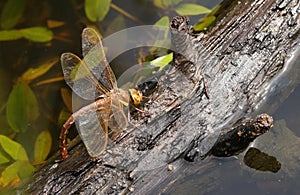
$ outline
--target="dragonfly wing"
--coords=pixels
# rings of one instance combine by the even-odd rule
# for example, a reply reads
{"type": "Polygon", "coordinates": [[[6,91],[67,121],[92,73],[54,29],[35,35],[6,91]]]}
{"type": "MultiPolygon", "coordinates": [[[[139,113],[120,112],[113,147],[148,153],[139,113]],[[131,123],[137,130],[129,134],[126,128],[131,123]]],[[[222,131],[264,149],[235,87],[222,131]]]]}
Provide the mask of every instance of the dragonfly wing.
{"type": "Polygon", "coordinates": [[[108,122],[110,105],[109,98],[107,99],[102,99],[101,98],[100,103],[102,107],[98,110],[86,113],[80,116],[76,124],[78,132],[90,156],[95,158],[100,157],[103,152],[106,148],[108,140],[108,122]]]}
{"type": "Polygon", "coordinates": [[[85,28],[82,33],[82,50],[84,58],[85,59],[83,59],[85,63],[94,75],[106,88],[110,90],[116,87],[116,79],[114,74],[108,62],[107,61],[102,43],[101,39],[97,32],[94,29],[90,28],[85,28]]]}
{"type": "Polygon", "coordinates": [[[63,53],[61,56],[61,63],[64,76],[66,82],[72,89],[76,94],[85,99],[89,100],[93,100],[100,96],[100,95],[108,92],[108,90],[97,81],[91,73],[84,62],[79,57],[72,53],[63,53]]]}
{"type": "Polygon", "coordinates": [[[126,99],[126,101],[122,100],[122,98],[116,94],[112,94],[111,112],[110,115],[109,123],[108,123],[110,130],[110,134],[114,134],[113,135],[112,137],[116,136],[121,130],[125,129],[128,124],[128,118],[127,120],[128,106],[123,104],[128,103],[126,99]]]}

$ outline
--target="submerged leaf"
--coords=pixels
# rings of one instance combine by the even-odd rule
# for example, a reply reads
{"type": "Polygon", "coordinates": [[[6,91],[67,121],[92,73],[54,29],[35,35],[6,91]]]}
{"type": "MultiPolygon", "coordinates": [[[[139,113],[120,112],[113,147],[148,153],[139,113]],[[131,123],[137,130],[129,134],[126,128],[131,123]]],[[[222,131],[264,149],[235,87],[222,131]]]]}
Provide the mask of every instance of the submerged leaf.
{"type": "Polygon", "coordinates": [[[216,19],[216,15],[215,17],[216,12],[220,9],[221,5],[217,5],[217,6],[213,8],[211,12],[205,17],[201,19],[200,19],[198,23],[194,25],[194,29],[195,31],[199,31],[206,30],[206,28],[212,24],[216,19]]]}
{"type": "Polygon", "coordinates": [[[165,16],[163,17],[157,21],[154,25],[155,26],[164,26],[169,27],[170,21],[169,22],[169,17],[167,16],[165,16]]]}
{"type": "Polygon", "coordinates": [[[21,165],[17,162],[14,162],[14,163],[6,167],[1,174],[0,181],[0,186],[5,187],[9,185],[10,183],[13,187],[14,182],[15,184],[20,182],[20,177],[19,179],[18,173],[20,166],[21,165]]]}
{"type": "Polygon", "coordinates": [[[5,152],[15,160],[29,161],[28,160],[27,154],[26,152],[22,145],[12,140],[8,137],[3,135],[0,135],[0,144],[5,152]]]}
{"type": "Polygon", "coordinates": [[[61,94],[62,99],[67,108],[71,113],[72,111],[72,94],[69,89],[65,88],[61,88],[60,92],[61,94]]]}
{"type": "Polygon", "coordinates": [[[209,16],[205,17],[195,25],[193,26],[195,27],[193,27],[195,31],[200,31],[204,30],[214,22],[216,18],[215,16],[209,16]]]}
{"type": "MultiPolygon", "coordinates": [[[[125,19],[123,15],[118,15],[112,20],[107,28],[105,34],[109,35],[122,30],[126,28],[126,24],[125,19]]],[[[123,31],[123,33],[119,33],[118,38],[118,42],[117,40],[118,46],[119,51],[125,51],[126,49],[126,45],[128,37],[127,32],[123,31]]],[[[107,47],[105,47],[104,50],[107,51],[107,47]]]]}
{"type": "Polygon", "coordinates": [[[35,142],[34,153],[34,161],[37,163],[43,162],[47,157],[50,152],[52,144],[52,138],[50,132],[47,130],[43,131],[38,135],[38,136],[35,142]]]}
{"type": "MultiPolygon", "coordinates": [[[[123,16],[121,15],[119,15],[112,20],[107,28],[106,33],[107,34],[109,35],[121,30],[126,28],[125,20],[123,16]]],[[[118,44],[121,45],[122,45],[122,43],[118,44]]]]}
{"type": "Polygon", "coordinates": [[[7,0],[2,11],[1,18],[1,28],[4,29],[8,29],[12,28],[16,25],[18,21],[22,16],[26,3],[26,1],[24,0],[7,0]]]}
{"type": "Polygon", "coordinates": [[[67,120],[70,116],[70,112],[67,112],[69,111],[65,109],[67,108],[63,108],[59,114],[57,124],[59,125],[57,126],[62,126],[67,120]]]}
{"type": "Polygon", "coordinates": [[[56,28],[64,25],[66,23],[62,21],[52,20],[47,20],[47,27],[51,29],[52,28],[56,28]]]}
{"type": "Polygon", "coordinates": [[[184,0],[162,0],[165,5],[170,6],[172,5],[176,5],[182,1],[184,0]]]}
{"type": "Polygon", "coordinates": [[[6,153],[2,150],[0,150],[0,165],[6,163],[10,161],[5,155],[4,153],[6,153]]]}
{"type": "Polygon", "coordinates": [[[34,170],[35,172],[35,167],[32,166],[29,161],[15,161],[20,163],[20,168],[18,172],[18,174],[21,180],[22,179],[26,178],[33,174],[34,170]]]}
{"type": "Polygon", "coordinates": [[[53,39],[53,33],[49,29],[42,27],[29,27],[31,28],[27,28],[16,30],[6,30],[0,31],[0,41],[5,41],[16,40],[21,38],[25,38],[36,42],[47,42],[53,39]]]}
{"type": "Polygon", "coordinates": [[[33,92],[30,87],[26,84],[25,83],[21,83],[21,84],[16,85],[12,91],[9,96],[6,110],[7,118],[9,124],[12,129],[16,132],[25,132],[27,129],[29,124],[35,121],[37,118],[39,114],[39,109],[37,100],[33,92]]]}
{"type": "Polygon", "coordinates": [[[176,5],[182,1],[184,0],[154,0],[154,2],[153,2],[155,6],[161,8],[165,8],[167,7],[176,5]]]}
{"type": "Polygon", "coordinates": [[[31,175],[35,169],[28,161],[16,161],[4,169],[5,170],[1,173],[0,182],[0,186],[1,186],[5,187],[9,185],[14,186],[19,183],[21,179],[25,178],[31,175]]]}
{"type": "Polygon", "coordinates": [[[175,8],[175,11],[180,15],[193,15],[206,14],[210,12],[211,10],[203,6],[195,4],[187,3],[183,3],[185,4],[181,4],[175,8]]]}
{"type": "Polygon", "coordinates": [[[111,0],[85,0],[85,13],[88,19],[93,22],[100,21],[101,21],[104,19],[108,12],[110,7],[111,0]]]}
{"type": "MultiPolygon", "coordinates": [[[[0,116],[0,134],[5,135],[11,135],[9,134],[13,133],[7,120],[7,115],[6,117],[5,113],[2,113],[0,116]]],[[[1,87],[0,89],[1,91],[1,87]]]]}
{"type": "MultiPolygon", "coordinates": [[[[154,29],[157,30],[158,30],[153,47],[150,48],[150,53],[152,53],[152,54],[159,51],[165,50],[166,46],[171,46],[169,37],[168,39],[169,33],[169,18],[168,16],[164,16],[154,24],[154,29]]],[[[168,53],[164,51],[163,51],[163,53],[168,53]]],[[[160,53],[161,55],[161,52],[160,53]]]]}
{"type": "Polygon", "coordinates": [[[59,58],[57,57],[55,57],[51,59],[46,61],[46,62],[40,65],[39,67],[35,68],[29,68],[26,72],[25,71],[21,77],[21,80],[27,82],[29,82],[41,76],[47,72],[51,68],[59,61],[59,58]]]}
{"type": "Polygon", "coordinates": [[[53,35],[52,31],[44,27],[42,27],[36,26],[38,27],[33,27],[21,29],[20,32],[23,34],[24,38],[28,39],[32,41],[39,42],[47,42],[52,40],[53,36],[53,35]]]}
{"type": "Polygon", "coordinates": [[[171,54],[168,54],[164,56],[159,57],[154,60],[153,60],[149,63],[154,66],[159,67],[159,71],[160,71],[173,60],[173,53],[169,53],[171,54]]]}
{"type": "Polygon", "coordinates": [[[4,31],[0,31],[0,41],[7,41],[16,40],[22,38],[23,36],[20,32],[19,30],[2,30],[4,31]]]}
{"type": "Polygon", "coordinates": [[[176,5],[182,1],[184,0],[162,0],[163,4],[167,6],[172,6],[176,5]]]}
{"type": "Polygon", "coordinates": [[[153,3],[156,7],[163,8],[166,6],[163,4],[163,0],[153,0],[153,3]]]}

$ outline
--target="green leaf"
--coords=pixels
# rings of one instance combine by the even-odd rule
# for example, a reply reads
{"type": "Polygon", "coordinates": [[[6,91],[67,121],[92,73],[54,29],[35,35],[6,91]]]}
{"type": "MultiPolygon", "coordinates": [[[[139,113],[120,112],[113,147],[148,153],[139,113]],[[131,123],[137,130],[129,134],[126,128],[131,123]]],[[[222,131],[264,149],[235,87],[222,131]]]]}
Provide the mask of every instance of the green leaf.
{"type": "Polygon", "coordinates": [[[32,175],[35,170],[35,167],[32,166],[29,161],[17,161],[15,162],[20,162],[20,168],[18,172],[18,174],[21,180],[22,179],[26,178],[32,175]]]}
{"type": "Polygon", "coordinates": [[[183,0],[162,0],[162,3],[166,6],[172,6],[176,5],[182,1],[183,0]]]}
{"type": "Polygon", "coordinates": [[[0,31],[0,41],[5,41],[16,40],[22,38],[23,36],[20,32],[19,30],[2,30],[4,31],[0,31]]]}
{"type": "MultiPolygon", "coordinates": [[[[60,93],[63,101],[69,111],[72,112],[72,94],[70,90],[66,88],[61,88],[60,93]]],[[[70,114],[71,113],[68,113],[68,117],[66,118],[63,119],[68,119],[68,118],[70,114]]]]}
{"type": "Polygon", "coordinates": [[[28,39],[32,41],[39,42],[47,42],[53,39],[53,35],[52,31],[44,27],[29,27],[31,28],[26,28],[18,30],[6,30],[0,31],[0,41],[5,41],[16,40],[24,37],[24,38],[28,39]]]}
{"type": "Polygon", "coordinates": [[[154,0],[153,2],[156,7],[161,8],[166,8],[170,6],[174,6],[181,2],[183,0],[154,0]]]}
{"type": "Polygon", "coordinates": [[[211,10],[203,6],[195,4],[185,3],[183,4],[181,4],[175,8],[175,11],[180,15],[196,15],[209,13],[211,10]]]}
{"type": "Polygon", "coordinates": [[[173,53],[169,53],[171,54],[168,54],[164,56],[159,57],[154,60],[153,60],[149,63],[154,66],[159,67],[159,71],[160,71],[173,60],[173,53]]]}
{"type": "Polygon", "coordinates": [[[5,157],[4,151],[0,150],[0,165],[3,164],[4,164],[10,161],[6,156],[5,157]]]}
{"type": "MultiPolygon", "coordinates": [[[[121,15],[119,15],[112,20],[107,28],[106,33],[107,34],[109,35],[121,30],[126,28],[125,20],[123,16],[121,15]]],[[[118,45],[122,45],[121,43],[118,45]]]]}
{"type": "Polygon", "coordinates": [[[47,130],[43,131],[38,135],[38,136],[35,142],[34,153],[34,161],[37,163],[43,162],[47,157],[50,152],[52,144],[52,138],[50,132],[47,130]]]}
{"type": "Polygon", "coordinates": [[[219,5],[215,6],[212,10],[208,15],[208,16],[212,16],[216,14],[217,12],[217,10],[218,12],[221,7],[220,3],[219,5]]]}
{"type": "Polygon", "coordinates": [[[59,61],[59,58],[57,57],[55,57],[51,59],[46,61],[46,62],[40,65],[39,67],[35,68],[30,68],[25,72],[22,75],[20,79],[25,82],[29,82],[41,76],[47,72],[51,68],[59,61]]]}
{"type": "Polygon", "coordinates": [[[157,33],[157,38],[155,38],[155,43],[153,44],[154,46],[150,48],[150,52],[152,53],[156,51],[160,47],[164,48],[165,46],[170,45],[170,39],[168,39],[169,31],[169,18],[168,16],[164,16],[154,24],[154,29],[158,29],[159,31],[159,33],[157,33]]]}
{"type": "Polygon", "coordinates": [[[207,16],[205,17],[201,20],[193,27],[195,31],[200,31],[204,30],[214,22],[216,18],[215,16],[207,16]]]}
{"type": "Polygon", "coordinates": [[[163,4],[163,0],[153,0],[153,4],[157,7],[159,8],[163,8],[166,6],[163,4]]]}
{"type": "Polygon", "coordinates": [[[33,92],[30,87],[26,84],[22,83],[15,86],[9,96],[6,109],[7,119],[10,126],[15,132],[24,132],[28,129],[28,124],[32,123],[36,120],[39,115],[39,109],[37,100],[33,92]]]}
{"type": "Polygon", "coordinates": [[[0,186],[1,186],[5,187],[9,185],[13,186],[19,183],[21,179],[23,179],[31,175],[35,169],[28,161],[16,161],[4,169],[5,170],[1,173],[0,182],[0,186]]]}
{"type": "Polygon", "coordinates": [[[72,114],[67,110],[65,109],[67,108],[64,108],[60,111],[57,122],[58,126],[62,126],[67,120],[70,116],[72,114]]]}
{"type": "Polygon", "coordinates": [[[20,31],[23,35],[23,37],[32,41],[39,42],[48,42],[52,40],[53,36],[53,35],[52,31],[44,27],[40,27],[39,26],[35,27],[32,27],[28,28],[20,29],[20,31]]]}
{"type": "Polygon", "coordinates": [[[100,21],[101,21],[104,19],[108,12],[110,7],[111,0],[85,0],[85,13],[88,19],[93,22],[100,21]]]}
{"type": "Polygon", "coordinates": [[[54,20],[48,19],[47,22],[47,26],[49,29],[61,27],[61,26],[65,25],[65,22],[63,21],[54,20]]]}
{"type": "Polygon", "coordinates": [[[220,9],[221,5],[217,5],[217,6],[213,8],[211,12],[205,17],[199,20],[199,21],[195,26],[194,24],[194,29],[195,31],[199,31],[206,30],[206,28],[210,26],[216,19],[216,17],[214,16],[219,9],[220,9]]]}
{"type": "Polygon", "coordinates": [[[6,116],[5,112],[1,114],[0,117],[0,134],[7,135],[11,135],[9,134],[13,133],[7,120],[7,116],[6,116]]]}
{"type": "Polygon", "coordinates": [[[22,16],[23,12],[25,8],[26,2],[25,0],[7,0],[2,11],[1,18],[1,28],[4,29],[8,29],[12,28],[16,25],[18,21],[22,16]]]}
{"type": "Polygon", "coordinates": [[[1,174],[0,181],[0,186],[5,187],[9,185],[9,184],[18,183],[20,182],[20,177],[19,179],[18,172],[20,167],[20,163],[18,162],[14,162],[14,163],[6,167],[1,174]]]}
{"type": "Polygon", "coordinates": [[[156,26],[162,26],[169,27],[170,23],[169,18],[168,16],[165,16],[161,18],[153,25],[156,26]]]}
{"type": "Polygon", "coordinates": [[[22,145],[12,140],[8,137],[3,135],[0,135],[0,144],[5,152],[15,160],[19,160],[28,161],[27,153],[26,152],[22,145]]]}

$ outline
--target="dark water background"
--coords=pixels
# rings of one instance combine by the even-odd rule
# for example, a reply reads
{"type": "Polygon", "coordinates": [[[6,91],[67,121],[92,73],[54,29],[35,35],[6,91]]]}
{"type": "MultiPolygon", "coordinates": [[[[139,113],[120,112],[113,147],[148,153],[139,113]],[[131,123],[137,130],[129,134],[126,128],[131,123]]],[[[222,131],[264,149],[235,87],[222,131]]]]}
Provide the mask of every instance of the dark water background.
{"type": "MultiPolygon", "coordinates": [[[[191,175],[183,176],[170,190],[170,194],[221,194],[225,195],[234,194],[299,194],[298,182],[300,178],[299,159],[300,153],[292,147],[282,147],[286,150],[287,157],[281,157],[282,153],[272,149],[277,147],[270,145],[265,145],[261,144],[260,149],[266,152],[271,151],[271,155],[279,159],[282,165],[282,169],[276,173],[264,172],[256,171],[247,167],[243,162],[243,154],[238,156],[224,159],[216,158],[209,158],[202,162],[195,163],[188,166],[203,166],[202,170],[191,175]]],[[[24,71],[46,59],[55,56],[60,56],[62,52],[70,51],[77,54],[80,54],[81,43],[80,36],[85,20],[81,2],[74,5],[71,1],[62,1],[58,0],[50,1],[36,1],[32,0],[29,7],[26,12],[26,16],[30,18],[27,23],[22,25],[27,27],[33,25],[40,24],[41,18],[64,21],[65,25],[54,30],[55,35],[67,34],[66,39],[68,40],[54,39],[50,44],[46,44],[33,43],[23,39],[16,41],[0,42],[0,97],[1,107],[5,106],[5,103],[17,77],[21,75],[24,71]],[[19,65],[18,61],[27,63],[19,65]],[[29,11],[37,9],[36,11],[29,11]]],[[[288,132],[295,137],[279,138],[285,142],[293,144],[300,149],[300,143],[299,139],[300,133],[299,125],[300,121],[300,85],[294,84],[296,89],[283,90],[278,92],[272,99],[272,101],[278,100],[290,93],[292,93],[281,104],[277,103],[277,107],[272,114],[275,121],[275,126],[274,130],[258,139],[256,145],[265,142],[264,139],[272,139],[277,136],[279,131],[288,132]]],[[[61,87],[66,87],[64,81],[61,81],[32,88],[41,100],[40,105],[43,110],[41,113],[44,117],[36,123],[49,124],[47,129],[51,130],[53,142],[53,146],[52,153],[58,150],[58,136],[60,128],[57,122],[58,114],[64,106],[61,98],[60,91],[61,87]]],[[[149,1],[119,0],[113,2],[141,20],[145,24],[152,24],[158,20],[161,16],[166,15],[173,17],[177,13],[156,9],[149,1]]],[[[44,76],[38,79],[38,81],[54,77],[63,77],[59,63],[44,76]]],[[[32,149],[33,138],[38,132],[31,132],[20,136],[27,150],[32,149]]],[[[98,23],[95,25],[103,29],[108,26],[110,21],[119,13],[115,10],[111,9],[103,23],[98,23]]],[[[212,8],[221,1],[200,0],[196,1],[192,0],[183,2],[197,3],[212,8]]],[[[139,24],[125,17],[126,27],[135,26],[139,24]]],[[[191,24],[197,23],[199,16],[193,16],[191,19],[191,24]]],[[[281,82],[289,84],[289,77],[285,77],[281,82]]],[[[3,127],[8,126],[1,118],[0,125],[3,127]]],[[[268,106],[264,106],[265,110],[260,111],[265,112],[269,110],[268,106]]],[[[2,1],[0,6],[4,6],[2,1]]],[[[299,67],[300,62],[296,62],[299,67]]],[[[118,63],[117,59],[114,63],[118,63]]]]}

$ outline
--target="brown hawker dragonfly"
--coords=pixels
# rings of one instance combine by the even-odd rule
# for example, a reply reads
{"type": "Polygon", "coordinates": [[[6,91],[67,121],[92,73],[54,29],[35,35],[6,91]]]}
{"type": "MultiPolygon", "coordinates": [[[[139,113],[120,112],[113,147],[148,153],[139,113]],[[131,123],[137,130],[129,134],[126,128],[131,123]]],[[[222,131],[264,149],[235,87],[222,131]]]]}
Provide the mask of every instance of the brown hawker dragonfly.
{"type": "Polygon", "coordinates": [[[85,28],[82,33],[82,49],[83,57],[82,61],[79,57],[72,53],[63,53],[61,56],[61,63],[64,76],[66,82],[77,95],[87,100],[94,100],[94,102],[80,109],[72,114],[65,123],[62,128],[60,135],[60,149],[63,161],[68,157],[66,138],[70,127],[77,120],[77,129],[81,138],[85,145],[90,156],[96,158],[100,156],[106,148],[108,141],[109,128],[110,132],[117,133],[126,127],[128,123],[127,117],[124,113],[124,109],[130,104],[139,105],[143,99],[143,94],[148,92],[144,90],[152,90],[156,87],[157,82],[147,82],[141,85],[144,89],[129,89],[128,91],[118,88],[115,75],[110,67],[105,55],[101,39],[96,31],[91,28],[85,28]]]}

